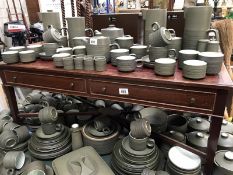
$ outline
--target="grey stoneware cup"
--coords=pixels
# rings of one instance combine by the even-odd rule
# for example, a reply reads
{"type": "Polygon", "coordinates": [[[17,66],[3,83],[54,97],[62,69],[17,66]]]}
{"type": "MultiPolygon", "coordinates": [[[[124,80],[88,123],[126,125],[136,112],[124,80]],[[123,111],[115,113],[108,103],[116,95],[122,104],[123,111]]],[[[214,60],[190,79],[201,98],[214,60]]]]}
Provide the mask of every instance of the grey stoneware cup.
{"type": "Polygon", "coordinates": [[[25,162],[25,155],[23,151],[9,151],[11,152],[7,152],[3,159],[3,166],[7,169],[16,169],[18,170],[22,168],[25,162]]]}
{"type": "Polygon", "coordinates": [[[84,70],[89,71],[95,70],[95,67],[94,60],[93,56],[86,56],[84,59],[84,70]]]}
{"type": "Polygon", "coordinates": [[[47,175],[45,163],[44,165],[44,162],[40,161],[34,161],[30,163],[31,164],[26,165],[22,174],[23,175],[47,175]]]}
{"type": "Polygon", "coordinates": [[[176,60],[175,60],[171,58],[160,58],[155,60],[154,69],[155,74],[163,76],[169,76],[174,75],[176,66],[176,60]]]}
{"type": "Polygon", "coordinates": [[[45,123],[43,124],[42,122],[41,126],[42,130],[45,135],[51,135],[57,132],[58,131],[60,131],[61,127],[60,128],[61,125],[54,123],[45,123]]]}
{"type": "Polygon", "coordinates": [[[46,107],[40,110],[38,116],[41,123],[52,123],[56,122],[58,118],[58,114],[56,108],[52,107],[48,106],[50,107],[46,107]]]}
{"type": "Polygon", "coordinates": [[[143,64],[141,59],[136,59],[136,57],[134,56],[128,55],[130,56],[121,56],[116,58],[117,62],[117,65],[118,71],[125,72],[131,72],[135,70],[136,68],[140,68],[144,65],[143,64]]]}
{"type": "Polygon", "coordinates": [[[96,100],[95,102],[95,106],[98,107],[105,108],[106,106],[105,101],[103,100],[96,100]]]}
{"type": "Polygon", "coordinates": [[[129,136],[129,144],[132,149],[136,151],[142,151],[146,149],[147,147],[148,142],[149,138],[150,137],[141,138],[143,139],[138,139],[132,136],[130,131],[129,136]]]}
{"type": "Polygon", "coordinates": [[[78,56],[74,58],[74,63],[76,71],[77,70],[83,70],[84,66],[84,57],[86,56],[78,56]]]}
{"type": "Polygon", "coordinates": [[[209,52],[219,52],[220,46],[219,41],[209,41],[207,44],[207,46],[206,51],[209,52]]]}
{"type": "Polygon", "coordinates": [[[76,150],[82,147],[83,147],[83,143],[82,134],[81,132],[82,128],[80,128],[78,124],[74,123],[76,124],[74,124],[70,127],[73,127],[71,128],[72,144],[72,150],[76,150]]]}
{"type": "Polygon", "coordinates": [[[95,58],[94,56],[95,69],[96,71],[101,72],[106,70],[106,66],[107,62],[105,57],[103,56],[96,56],[95,58]]]}
{"type": "Polygon", "coordinates": [[[18,139],[15,133],[13,132],[15,131],[9,130],[5,130],[7,131],[3,131],[0,136],[0,146],[3,148],[12,148],[16,146],[18,142],[18,139]]]}
{"type": "Polygon", "coordinates": [[[14,129],[15,132],[18,138],[18,142],[21,143],[29,139],[30,138],[30,134],[28,128],[25,126],[21,126],[18,128],[14,129]]]}
{"type": "Polygon", "coordinates": [[[145,119],[139,119],[135,121],[133,121],[130,123],[130,127],[131,135],[135,138],[142,139],[151,135],[151,127],[149,122],[145,119]]]}
{"type": "Polygon", "coordinates": [[[205,52],[207,48],[207,45],[209,41],[208,39],[202,39],[198,41],[197,47],[197,51],[201,52],[205,52]]]}
{"type": "Polygon", "coordinates": [[[12,122],[8,122],[8,123],[4,125],[3,129],[4,131],[7,130],[13,130],[20,127],[21,126],[17,124],[12,122]]]}

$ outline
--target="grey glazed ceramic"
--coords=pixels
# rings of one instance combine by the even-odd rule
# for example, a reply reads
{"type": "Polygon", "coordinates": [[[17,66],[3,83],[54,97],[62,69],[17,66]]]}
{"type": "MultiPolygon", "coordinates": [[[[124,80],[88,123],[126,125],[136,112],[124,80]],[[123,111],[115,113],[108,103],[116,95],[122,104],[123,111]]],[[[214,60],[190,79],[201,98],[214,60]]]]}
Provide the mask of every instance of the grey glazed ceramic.
{"type": "Polygon", "coordinates": [[[18,51],[18,52],[26,50],[27,49],[23,46],[14,46],[16,47],[11,47],[10,46],[9,51],[18,51]]]}
{"type": "Polygon", "coordinates": [[[58,114],[56,108],[52,107],[46,107],[42,109],[39,111],[39,112],[38,116],[40,120],[41,123],[49,123],[57,121],[58,117],[58,114]]]}
{"type": "Polygon", "coordinates": [[[16,146],[18,142],[18,139],[15,133],[11,130],[6,130],[2,132],[0,136],[0,146],[3,148],[12,148],[16,146]]]}
{"type": "Polygon", "coordinates": [[[167,46],[165,47],[150,47],[149,50],[149,58],[151,62],[153,62],[157,59],[162,58],[167,58],[167,57],[175,59],[176,55],[176,50],[174,49],[169,49],[169,51],[167,46]]]}
{"type": "Polygon", "coordinates": [[[80,70],[82,70],[84,66],[83,64],[85,63],[83,62],[85,57],[86,56],[78,56],[74,58],[74,61],[75,69],[80,70]]]}
{"type": "Polygon", "coordinates": [[[116,38],[116,42],[119,44],[120,48],[126,49],[130,49],[131,45],[132,47],[134,43],[134,38],[128,35],[127,35],[120,37],[116,38]]]}
{"type": "Polygon", "coordinates": [[[89,37],[84,36],[82,37],[75,37],[72,39],[73,41],[74,46],[82,46],[82,45],[86,46],[88,42],[88,40],[91,38],[89,37]]]}
{"type": "Polygon", "coordinates": [[[26,166],[24,169],[23,175],[35,175],[33,174],[38,175],[36,174],[41,175],[47,175],[48,172],[46,172],[46,167],[44,163],[45,162],[39,161],[34,161],[29,164],[27,165],[26,166]]]}
{"type": "Polygon", "coordinates": [[[95,70],[99,72],[105,71],[107,69],[106,65],[107,67],[106,63],[107,64],[106,58],[103,56],[98,56],[94,57],[95,70]]]}
{"type": "Polygon", "coordinates": [[[11,151],[7,153],[6,154],[3,159],[3,166],[7,169],[21,169],[23,166],[25,162],[25,156],[24,152],[20,151],[11,151]]]}
{"type": "Polygon", "coordinates": [[[52,56],[54,64],[56,67],[63,67],[64,66],[63,62],[63,58],[68,57],[71,55],[68,53],[58,53],[60,54],[55,54],[52,56]]]}
{"type": "Polygon", "coordinates": [[[220,42],[218,41],[209,41],[207,44],[207,46],[206,51],[209,52],[219,52],[220,46],[220,42]]]}
{"type": "Polygon", "coordinates": [[[197,51],[201,52],[205,52],[207,48],[207,43],[210,41],[207,39],[200,39],[199,41],[198,39],[197,50],[197,51]]]}
{"type": "Polygon", "coordinates": [[[39,52],[40,54],[43,50],[42,45],[41,44],[37,44],[35,45],[31,45],[27,46],[27,50],[34,50],[36,54],[36,57],[39,57],[39,52]]]}
{"type": "Polygon", "coordinates": [[[185,78],[194,79],[201,79],[205,78],[206,74],[207,67],[207,63],[203,61],[197,60],[187,60],[183,62],[183,75],[185,78]]]}
{"type": "Polygon", "coordinates": [[[136,59],[136,57],[134,56],[130,56],[130,55],[128,56],[121,56],[116,58],[117,66],[118,71],[125,72],[129,72],[133,71],[137,68],[139,68],[143,66],[142,60],[140,59],[136,59]]]}
{"type": "Polygon", "coordinates": [[[147,143],[149,138],[147,137],[145,137],[140,139],[133,137],[131,133],[129,133],[129,144],[132,149],[136,151],[142,151],[146,149],[147,147],[147,143]]]}
{"type": "Polygon", "coordinates": [[[130,124],[130,132],[131,136],[135,138],[142,139],[146,137],[149,137],[151,134],[151,127],[148,121],[144,119],[139,119],[135,121],[132,121],[130,124]]]}
{"type": "Polygon", "coordinates": [[[41,124],[41,126],[42,130],[45,135],[51,135],[57,132],[58,129],[59,131],[59,129],[55,123],[43,123],[45,124],[41,124]]]}
{"type": "Polygon", "coordinates": [[[81,54],[86,55],[86,46],[82,45],[77,46],[73,47],[73,49],[74,55],[78,55],[81,54]]]}
{"type": "Polygon", "coordinates": [[[233,151],[233,135],[229,133],[220,133],[219,139],[218,142],[218,150],[226,150],[233,151]]]}
{"type": "Polygon", "coordinates": [[[186,118],[180,115],[176,114],[171,114],[173,115],[169,115],[168,118],[168,129],[170,130],[177,131],[182,133],[186,133],[187,129],[187,127],[188,123],[186,118]]]}
{"type": "Polygon", "coordinates": [[[233,124],[232,123],[227,121],[228,120],[223,119],[221,128],[221,132],[225,132],[233,134],[233,124]]]}
{"type": "Polygon", "coordinates": [[[67,57],[63,58],[63,63],[65,71],[66,70],[74,70],[74,57],[72,56],[67,57]]]}
{"type": "Polygon", "coordinates": [[[210,123],[207,119],[198,117],[194,117],[196,118],[191,118],[188,123],[189,132],[190,131],[195,131],[208,132],[210,127],[210,123]]]}
{"type": "Polygon", "coordinates": [[[64,48],[59,48],[55,51],[58,53],[70,53],[68,54],[73,55],[73,51],[71,47],[62,47],[64,48]]]}
{"type": "Polygon", "coordinates": [[[49,43],[54,43],[58,42],[57,43],[61,42],[61,40],[62,36],[60,32],[51,25],[49,26],[48,27],[47,32],[46,30],[43,34],[43,38],[44,42],[49,43]]]}
{"type": "Polygon", "coordinates": [[[209,135],[205,133],[197,131],[193,131],[195,132],[191,132],[186,135],[187,137],[187,141],[188,145],[189,145],[201,151],[202,151],[206,152],[207,150],[207,146],[209,135]]]}
{"type": "Polygon", "coordinates": [[[55,54],[58,47],[58,44],[56,43],[43,43],[43,49],[47,57],[48,56],[50,57],[55,54]]]}
{"type": "Polygon", "coordinates": [[[102,32],[103,36],[109,37],[111,41],[111,43],[114,43],[116,38],[121,37],[125,36],[124,35],[124,31],[123,28],[118,28],[114,26],[116,25],[110,25],[108,26],[110,27],[101,29],[101,34],[102,32]]]}
{"type": "Polygon", "coordinates": [[[155,60],[154,69],[155,74],[163,76],[169,76],[174,75],[176,66],[176,61],[174,59],[168,58],[160,58],[155,60]]]}
{"type": "Polygon", "coordinates": [[[53,25],[53,27],[57,29],[61,29],[60,17],[59,12],[42,12],[41,14],[40,12],[42,19],[44,31],[46,31],[49,25],[53,25]]]}
{"type": "Polygon", "coordinates": [[[88,71],[92,71],[96,69],[95,68],[94,60],[93,56],[85,56],[83,62],[84,70],[88,71]]]}
{"type": "Polygon", "coordinates": [[[19,62],[19,56],[18,51],[6,51],[2,53],[2,57],[3,61],[4,62],[8,64],[11,64],[19,62]]]}
{"type": "Polygon", "coordinates": [[[114,67],[115,66],[117,65],[116,58],[120,56],[130,55],[129,54],[129,50],[127,49],[114,49],[110,51],[111,63],[114,67]]]}
{"type": "Polygon", "coordinates": [[[139,59],[140,59],[147,54],[147,46],[145,45],[134,45],[130,47],[130,52],[131,54],[135,54],[138,60],[139,59]]]}
{"type": "Polygon", "coordinates": [[[73,151],[78,149],[82,147],[83,147],[83,143],[81,129],[78,124],[73,124],[71,128],[72,142],[72,149],[73,151]]]}
{"type": "Polygon", "coordinates": [[[30,138],[30,134],[28,128],[25,126],[21,126],[15,129],[14,130],[17,136],[19,144],[20,143],[21,143],[29,139],[30,138]]]}
{"type": "Polygon", "coordinates": [[[193,60],[197,59],[199,52],[195,50],[181,50],[179,51],[178,62],[178,66],[181,70],[183,67],[183,62],[187,60],[193,60]]]}
{"type": "Polygon", "coordinates": [[[23,51],[19,52],[20,60],[22,63],[27,63],[34,62],[36,59],[36,54],[34,50],[26,50],[28,51],[23,51]]]}
{"type": "Polygon", "coordinates": [[[221,175],[219,174],[229,175],[233,174],[233,152],[225,150],[220,150],[222,151],[217,151],[215,155],[214,162],[215,166],[214,168],[213,175],[221,175]]]}

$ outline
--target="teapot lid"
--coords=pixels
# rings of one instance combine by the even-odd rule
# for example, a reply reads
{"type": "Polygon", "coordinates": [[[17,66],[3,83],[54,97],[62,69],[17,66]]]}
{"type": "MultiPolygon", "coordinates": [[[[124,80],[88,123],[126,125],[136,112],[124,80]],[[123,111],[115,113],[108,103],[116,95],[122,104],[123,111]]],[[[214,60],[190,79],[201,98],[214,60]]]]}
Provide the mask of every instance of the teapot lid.
{"type": "Polygon", "coordinates": [[[171,138],[181,142],[184,142],[185,140],[185,135],[183,133],[176,131],[172,130],[170,131],[165,133],[166,136],[171,137],[171,138]]]}
{"type": "Polygon", "coordinates": [[[223,150],[216,152],[216,154],[214,160],[214,161],[216,165],[217,166],[227,170],[233,172],[233,153],[232,151],[223,150]]]}
{"type": "Polygon", "coordinates": [[[193,129],[195,130],[202,131],[208,131],[210,127],[210,122],[207,120],[203,118],[199,117],[194,117],[196,118],[191,118],[189,121],[188,126],[193,129]]]}
{"type": "Polygon", "coordinates": [[[188,141],[194,145],[198,146],[199,147],[207,148],[208,140],[209,135],[205,133],[196,131],[192,132],[191,132],[187,134],[187,137],[188,141]]]}
{"type": "Polygon", "coordinates": [[[218,144],[220,146],[227,148],[228,147],[232,147],[233,149],[233,135],[229,133],[223,132],[222,132],[219,137],[218,144]]]}
{"type": "Polygon", "coordinates": [[[228,121],[224,119],[222,122],[221,131],[221,132],[225,132],[233,134],[233,123],[229,122],[228,121]]]}

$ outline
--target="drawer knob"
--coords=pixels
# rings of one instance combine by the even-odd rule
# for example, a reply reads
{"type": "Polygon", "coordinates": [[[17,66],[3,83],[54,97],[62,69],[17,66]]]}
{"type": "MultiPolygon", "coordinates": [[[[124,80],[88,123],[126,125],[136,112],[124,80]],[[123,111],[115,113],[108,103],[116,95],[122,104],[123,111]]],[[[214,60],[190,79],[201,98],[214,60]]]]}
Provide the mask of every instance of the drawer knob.
{"type": "Polygon", "coordinates": [[[107,89],[105,88],[107,87],[103,87],[102,90],[103,93],[105,93],[107,89]]]}
{"type": "Polygon", "coordinates": [[[71,89],[72,88],[74,87],[74,83],[72,81],[70,84],[71,89]]]}
{"type": "Polygon", "coordinates": [[[195,98],[191,98],[190,101],[191,106],[192,105],[195,104],[196,100],[195,98]]]}
{"type": "Polygon", "coordinates": [[[13,78],[12,76],[13,82],[16,82],[17,78],[15,75],[13,78]]]}

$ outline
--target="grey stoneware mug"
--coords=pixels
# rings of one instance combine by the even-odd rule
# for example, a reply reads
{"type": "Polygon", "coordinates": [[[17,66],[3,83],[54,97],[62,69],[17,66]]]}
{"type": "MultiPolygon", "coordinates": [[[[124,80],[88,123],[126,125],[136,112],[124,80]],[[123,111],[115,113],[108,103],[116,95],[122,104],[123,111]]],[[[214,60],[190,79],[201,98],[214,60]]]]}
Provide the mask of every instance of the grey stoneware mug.
{"type": "Polygon", "coordinates": [[[9,151],[11,152],[7,152],[3,159],[3,166],[7,169],[21,169],[23,166],[25,162],[25,155],[23,151],[9,151]]]}

